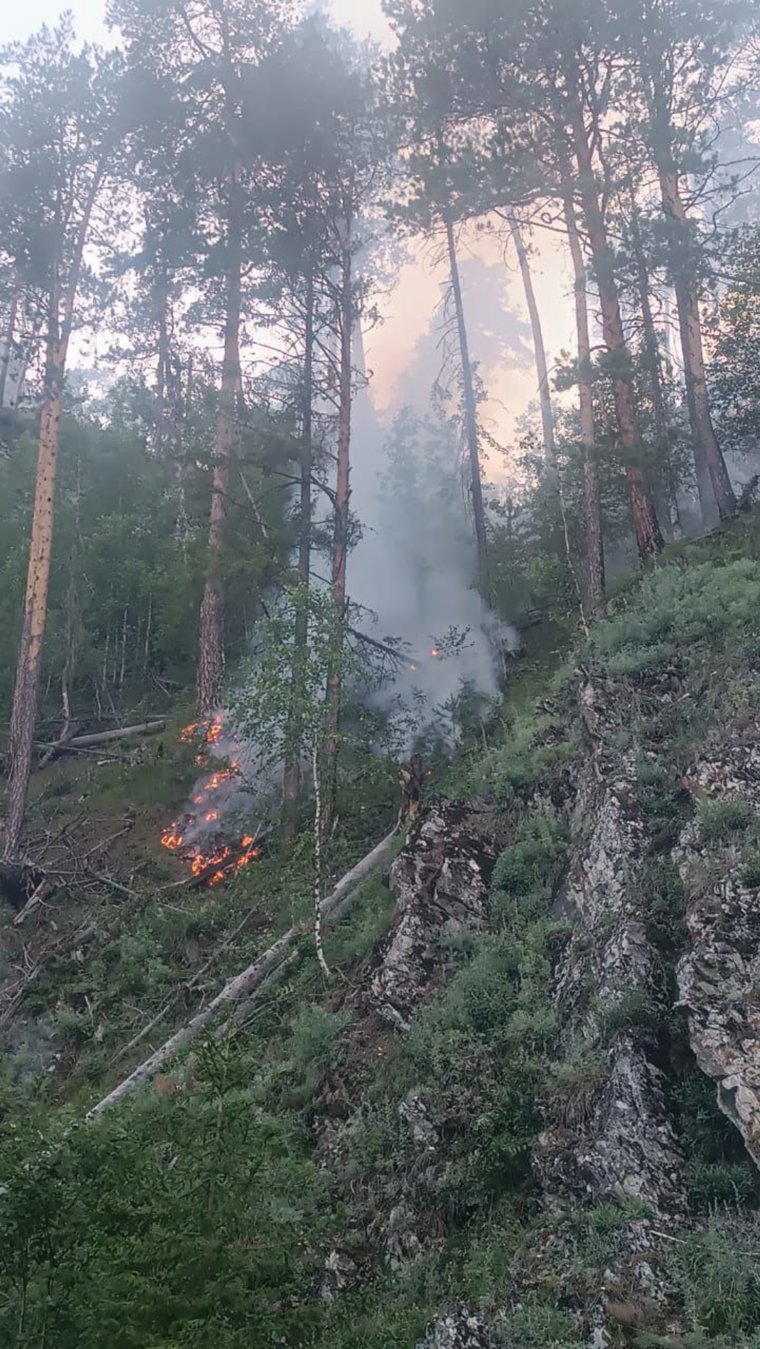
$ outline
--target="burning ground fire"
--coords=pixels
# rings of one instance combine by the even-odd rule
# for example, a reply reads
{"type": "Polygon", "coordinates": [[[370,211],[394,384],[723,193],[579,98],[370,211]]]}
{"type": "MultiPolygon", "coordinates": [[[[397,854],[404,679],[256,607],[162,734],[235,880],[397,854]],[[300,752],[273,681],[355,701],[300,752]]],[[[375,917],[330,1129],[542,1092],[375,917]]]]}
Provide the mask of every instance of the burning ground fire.
{"type": "MultiPolygon", "coordinates": [[[[233,877],[261,854],[254,835],[246,834],[236,843],[226,842],[219,838],[219,828],[223,814],[222,807],[237,783],[242,782],[244,775],[239,760],[231,758],[228,768],[211,772],[197,784],[192,799],[192,809],[187,811],[181,820],[174,821],[161,835],[162,846],[189,864],[192,876],[211,887],[233,877]]],[[[201,747],[195,759],[200,764],[206,763],[208,751],[220,753],[224,734],[223,720],[216,718],[208,722],[195,722],[181,730],[180,741],[188,744],[198,741],[201,747]]]]}

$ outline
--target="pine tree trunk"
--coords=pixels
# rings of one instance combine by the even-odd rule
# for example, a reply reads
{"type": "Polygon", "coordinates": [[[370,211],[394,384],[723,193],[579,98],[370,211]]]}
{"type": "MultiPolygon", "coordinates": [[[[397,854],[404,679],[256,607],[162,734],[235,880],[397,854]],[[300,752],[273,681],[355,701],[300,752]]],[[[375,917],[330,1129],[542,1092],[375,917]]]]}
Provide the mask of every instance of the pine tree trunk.
{"type": "Polygon", "coordinates": [[[299,598],[295,621],[292,681],[292,704],[286,735],[286,757],[283,782],[283,839],[288,840],[296,836],[298,820],[298,806],[301,790],[302,716],[301,709],[304,697],[304,667],[308,638],[308,592],[310,584],[312,512],[312,479],[313,457],[312,432],[314,335],[314,291],[313,276],[309,274],[306,285],[301,440],[298,573],[299,598]]]}
{"type": "Polygon", "coordinates": [[[659,173],[663,207],[672,222],[671,255],[687,390],[687,405],[690,419],[700,501],[704,514],[709,505],[706,499],[706,479],[708,475],[721,520],[729,518],[736,512],[737,503],[712,421],[707,386],[697,278],[690,266],[688,256],[679,245],[689,224],[681,195],[677,173],[672,166],[661,167],[659,173]]]}
{"type": "Polygon", "coordinates": [[[7,787],[8,807],[4,829],[3,856],[13,861],[18,857],[32,763],[35,725],[38,707],[43,644],[47,615],[47,603],[52,557],[55,491],[66,364],[85,247],[95,202],[103,180],[109,147],[105,142],[93,173],[74,240],[67,282],[62,286],[57,270],[48,298],[48,327],[45,381],[41,413],[35,491],[26,588],[7,753],[7,787]]]}
{"type": "Polygon", "coordinates": [[[629,356],[624,332],[612,254],[597,190],[591,149],[585,124],[581,99],[577,91],[577,80],[573,77],[569,84],[571,95],[570,115],[573,141],[579,175],[579,186],[584,218],[594,263],[600,302],[604,340],[612,359],[614,402],[628,485],[631,516],[638,552],[642,560],[659,553],[663,545],[661,532],[640,464],[641,442],[629,356]]]}
{"type": "Polygon", "coordinates": [[[39,697],[42,655],[52,554],[55,486],[60,439],[65,352],[57,342],[49,358],[41,416],[35,493],[26,588],[7,756],[8,765],[7,786],[8,807],[5,825],[3,856],[6,860],[17,861],[32,763],[35,724],[39,697]]]}
{"type": "Polygon", "coordinates": [[[466,437],[469,455],[471,491],[480,585],[489,604],[492,600],[488,560],[488,550],[480,457],[476,402],[463,300],[453,224],[450,218],[446,215],[445,224],[452,289],[454,297],[463,387],[466,437]]]}
{"type": "Polygon", "coordinates": [[[578,379],[581,440],[583,447],[586,563],[589,600],[592,610],[599,613],[604,607],[606,586],[601,503],[592,388],[592,354],[588,308],[586,267],[577,226],[572,190],[569,186],[564,198],[564,209],[569,245],[573,266],[578,358],[578,379]]]}
{"type": "Polygon", "coordinates": [[[226,293],[223,367],[215,436],[212,494],[207,550],[207,569],[199,622],[199,656],[197,680],[197,702],[200,716],[208,716],[219,708],[225,667],[223,553],[226,533],[227,503],[232,454],[236,430],[237,399],[241,387],[240,332],[242,249],[242,203],[239,183],[234,173],[230,180],[228,209],[226,293]]]}
{"type": "Polygon", "coordinates": [[[680,537],[683,533],[681,522],[669,443],[670,437],[670,426],[663,387],[660,353],[650,295],[650,278],[640,230],[637,209],[633,200],[631,218],[631,239],[633,246],[644,338],[644,356],[651,391],[657,440],[661,464],[657,465],[659,479],[665,488],[664,499],[658,514],[662,523],[672,537],[680,537]]]}
{"type": "Polygon", "coordinates": [[[530,319],[538,381],[542,426],[542,433],[546,465],[551,478],[557,478],[555,433],[548,366],[542,326],[535,293],[529,259],[520,228],[514,213],[510,210],[507,217],[516,251],[530,319]]]}
{"type": "Polygon", "coordinates": [[[338,431],[336,485],[334,504],[334,527],[331,566],[331,576],[334,622],[333,649],[326,698],[324,753],[325,759],[324,785],[325,789],[322,810],[323,829],[327,832],[334,818],[337,782],[338,738],[342,693],[342,673],[347,599],[346,574],[349,521],[350,483],[350,452],[352,417],[352,342],[353,320],[352,220],[347,216],[342,240],[340,309],[339,318],[340,341],[338,431]]]}

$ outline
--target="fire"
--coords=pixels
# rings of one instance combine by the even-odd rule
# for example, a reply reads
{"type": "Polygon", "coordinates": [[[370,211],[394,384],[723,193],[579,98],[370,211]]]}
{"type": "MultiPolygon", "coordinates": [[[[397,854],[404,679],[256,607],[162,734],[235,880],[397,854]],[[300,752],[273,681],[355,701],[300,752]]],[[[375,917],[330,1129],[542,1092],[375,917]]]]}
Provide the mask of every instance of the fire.
{"type": "MultiPolygon", "coordinates": [[[[161,836],[161,843],[169,851],[178,855],[189,864],[192,876],[211,887],[233,877],[261,854],[253,835],[244,834],[239,843],[223,843],[215,839],[205,845],[209,851],[204,851],[198,842],[191,842],[193,820],[199,818],[207,825],[215,825],[220,822],[222,811],[214,805],[214,796],[227,784],[244,775],[239,761],[232,758],[228,767],[208,774],[198,785],[192,800],[193,806],[204,808],[196,818],[192,811],[181,821],[174,821],[161,836]]],[[[200,742],[199,751],[194,760],[200,765],[206,763],[206,752],[210,747],[219,746],[225,728],[221,718],[192,722],[180,732],[180,740],[184,743],[200,742]]]]}
{"type": "MultiPolygon", "coordinates": [[[[206,884],[211,887],[233,877],[257,858],[261,852],[253,835],[244,835],[238,845],[220,844],[207,853],[196,847],[187,844],[179,825],[177,821],[161,836],[162,845],[172,852],[181,854],[184,860],[189,861],[191,873],[194,878],[203,878],[206,884]]],[[[210,813],[218,817],[218,813],[210,813]]]]}
{"type": "Polygon", "coordinates": [[[439,658],[440,654],[439,650],[434,646],[430,651],[430,656],[435,659],[439,658]]]}

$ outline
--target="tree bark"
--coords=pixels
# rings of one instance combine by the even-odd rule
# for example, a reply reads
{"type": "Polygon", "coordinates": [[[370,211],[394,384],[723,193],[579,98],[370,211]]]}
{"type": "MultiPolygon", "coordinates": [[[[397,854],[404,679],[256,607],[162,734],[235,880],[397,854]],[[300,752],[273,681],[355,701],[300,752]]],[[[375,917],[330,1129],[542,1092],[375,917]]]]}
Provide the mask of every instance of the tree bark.
{"type": "Polygon", "coordinates": [[[597,613],[604,608],[606,583],[600,489],[592,387],[592,355],[588,307],[586,266],[580,239],[571,188],[568,182],[564,198],[564,213],[573,268],[577,341],[579,406],[581,437],[583,452],[587,582],[590,606],[597,613]]]}
{"type": "Polygon", "coordinates": [[[44,392],[41,412],[36,479],[26,588],[9,735],[7,787],[8,806],[3,839],[3,857],[14,862],[18,857],[32,763],[35,725],[38,709],[43,643],[47,616],[47,603],[52,557],[55,493],[66,361],[82,267],[84,250],[94,206],[105,172],[107,149],[104,145],[93,173],[74,240],[67,284],[62,287],[56,270],[48,297],[49,313],[44,392]]]}
{"type": "Polygon", "coordinates": [[[612,361],[612,376],[616,416],[628,483],[631,516],[639,556],[644,560],[660,552],[663,545],[662,536],[640,463],[641,441],[629,356],[622,319],[613,259],[597,188],[591,148],[586,128],[577,77],[573,75],[568,81],[572,138],[579,175],[579,188],[583,212],[594,264],[599,293],[604,340],[612,361]]]}
{"type": "Polygon", "coordinates": [[[18,311],[19,296],[18,289],[14,289],[11,300],[7,332],[5,353],[0,360],[0,411],[5,407],[5,396],[8,376],[13,356],[14,337],[18,311]]]}
{"type": "Polygon", "coordinates": [[[513,210],[508,210],[507,217],[516,251],[530,319],[538,381],[544,451],[547,470],[552,478],[557,479],[555,434],[548,366],[542,326],[535,293],[529,259],[519,224],[513,210]]]}
{"type": "Polygon", "coordinates": [[[459,269],[453,223],[447,214],[444,218],[452,289],[454,298],[464,399],[465,431],[469,455],[471,492],[477,552],[479,582],[489,605],[492,601],[480,456],[476,401],[459,269]]]}
{"type": "Polygon", "coordinates": [[[673,537],[680,537],[683,533],[670,451],[670,426],[663,387],[659,346],[650,296],[650,278],[641,233],[636,203],[632,198],[630,232],[634,255],[644,338],[644,356],[651,391],[660,463],[655,467],[667,497],[658,513],[661,517],[661,524],[667,522],[668,533],[673,537]]]}
{"type": "Polygon", "coordinates": [[[691,266],[687,251],[681,247],[688,225],[688,218],[680,191],[678,173],[673,165],[661,165],[658,170],[664,211],[672,222],[671,245],[671,262],[678,313],[687,393],[687,404],[691,428],[698,487],[703,514],[709,522],[711,510],[707,489],[708,478],[721,520],[729,519],[736,512],[737,502],[712,422],[707,385],[697,275],[691,266]]]}
{"type": "Polygon", "coordinates": [[[314,332],[314,283],[311,271],[306,279],[301,435],[298,578],[299,593],[295,619],[292,682],[292,703],[286,733],[286,754],[283,784],[283,813],[282,836],[287,841],[296,835],[298,822],[298,805],[301,791],[302,707],[304,696],[304,664],[308,640],[308,594],[310,583],[311,555],[313,447],[312,443],[314,332]]]}
{"type": "Polygon", "coordinates": [[[228,208],[226,293],[223,367],[215,438],[212,495],[207,550],[207,569],[199,622],[199,656],[197,680],[197,701],[199,714],[206,717],[218,709],[225,670],[223,552],[226,534],[227,502],[233,447],[235,438],[237,401],[241,386],[240,335],[242,248],[242,196],[237,174],[234,170],[230,178],[228,208]]]}
{"type": "Polygon", "coordinates": [[[352,420],[352,347],[353,313],[352,218],[347,214],[341,240],[341,276],[339,324],[340,337],[338,435],[331,574],[334,626],[332,659],[328,680],[326,703],[324,752],[325,756],[325,791],[322,814],[325,831],[329,828],[334,817],[337,776],[338,739],[342,693],[342,673],[347,600],[346,577],[349,524],[350,484],[350,451],[352,420]]]}

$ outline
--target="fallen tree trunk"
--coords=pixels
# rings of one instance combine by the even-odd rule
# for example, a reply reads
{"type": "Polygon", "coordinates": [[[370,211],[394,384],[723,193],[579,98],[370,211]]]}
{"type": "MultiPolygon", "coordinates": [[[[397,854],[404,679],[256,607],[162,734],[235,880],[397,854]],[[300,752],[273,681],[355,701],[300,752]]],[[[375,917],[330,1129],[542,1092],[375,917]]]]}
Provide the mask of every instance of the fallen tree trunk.
{"type": "Polygon", "coordinates": [[[114,741],[131,736],[150,734],[165,729],[166,722],[163,718],[131,726],[105,732],[100,732],[79,736],[75,736],[68,740],[61,741],[49,748],[59,749],[85,747],[114,741]]]}
{"type": "Polygon", "coordinates": [[[104,732],[91,733],[84,735],[68,735],[53,743],[41,745],[40,748],[44,751],[39,766],[44,767],[61,752],[80,749],[119,740],[131,736],[148,735],[165,729],[166,721],[157,719],[147,722],[104,732]]]}
{"type": "MultiPolygon", "coordinates": [[[[162,1066],[180,1050],[195,1039],[221,1009],[230,1010],[244,998],[250,1003],[252,993],[259,993],[276,978],[285,959],[290,964],[293,946],[307,928],[303,923],[292,927],[248,967],[225,985],[218,995],[87,1113],[87,1119],[92,1120],[123,1100],[141,1085],[151,1080],[162,1066]]],[[[337,916],[345,912],[362,882],[372,874],[390,852],[397,835],[395,829],[341,880],[322,904],[323,917],[337,916]]]]}

